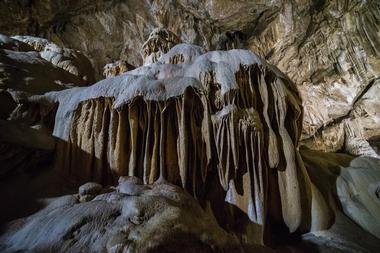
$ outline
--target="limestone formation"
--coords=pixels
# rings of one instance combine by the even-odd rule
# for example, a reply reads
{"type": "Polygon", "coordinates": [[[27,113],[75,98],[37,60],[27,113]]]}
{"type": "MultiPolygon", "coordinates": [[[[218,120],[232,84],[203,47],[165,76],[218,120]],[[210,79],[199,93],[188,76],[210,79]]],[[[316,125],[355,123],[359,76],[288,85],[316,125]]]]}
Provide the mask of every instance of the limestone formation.
{"type": "Polygon", "coordinates": [[[0,209],[0,240],[1,252],[238,252],[380,252],[379,208],[380,88],[380,3],[376,0],[312,0],[270,1],[191,0],[119,1],[14,0],[0,2],[0,39],[0,187],[6,208],[0,209]]]}
{"type": "MultiPolygon", "coordinates": [[[[298,86],[303,102],[305,113],[303,125],[303,139],[307,139],[308,146],[314,149],[326,151],[334,151],[343,150],[354,155],[366,155],[377,156],[367,141],[371,137],[378,135],[379,128],[377,123],[379,110],[373,98],[368,104],[365,97],[379,97],[376,88],[380,71],[379,49],[380,18],[379,1],[348,1],[344,4],[340,1],[311,1],[320,4],[318,8],[310,8],[308,17],[298,20],[294,18],[303,9],[301,5],[286,4],[283,15],[278,17],[278,21],[272,23],[260,37],[264,43],[267,38],[275,45],[273,49],[268,48],[267,53],[271,50],[269,61],[277,66],[293,80],[298,86]],[[333,134],[338,142],[330,141],[333,134]],[[292,34],[300,37],[294,40],[292,34]],[[281,31],[280,23],[284,24],[281,31]],[[283,39],[285,35],[289,39],[283,39]]],[[[255,39],[252,49],[261,47],[255,39]]]]}
{"type": "MultiPolygon", "coordinates": [[[[149,185],[139,194],[126,194],[112,190],[106,193],[95,193],[95,199],[80,203],[75,195],[69,195],[55,198],[48,201],[45,208],[29,217],[17,220],[7,225],[8,231],[0,236],[0,251],[5,252],[25,251],[36,252],[128,252],[134,253],[173,252],[243,252],[238,240],[219,227],[212,215],[201,208],[195,199],[178,187],[168,184],[149,185]]],[[[83,193],[81,187],[79,194],[83,193]]]]}
{"type": "Polygon", "coordinates": [[[104,67],[103,75],[106,79],[107,78],[119,75],[123,73],[134,69],[135,67],[122,60],[115,61],[117,62],[106,64],[104,67]]]}
{"type": "Polygon", "coordinates": [[[34,37],[24,37],[16,36],[12,38],[1,34],[0,39],[0,144],[0,172],[2,176],[22,170],[29,170],[52,159],[52,153],[55,147],[55,140],[51,135],[56,106],[43,103],[34,103],[30,96],[47,92],[60,90],[76,86],[82,86],[88,84],[84,77],[77,74],[76,69],[91,68],[93,77],[93,70],[87,58],[81,54],[73,53],[77,51],[66,49],[61,49],[47,40],[34,37]],[[81,67],[76,68],[75,64],[81,67]]]}
{"type": "MultiPolygon", "coordinates": [[[[154,62],[115,77],[106,79],[86,88],[75,88],[33,97],[34,101],[58,103],[53,133],[58,139],[56,166],[78,180],[92,180],[104,183],[113,183],[119,175],[137,176],[146,184],[166,181],[179,185],[199,199],[216,204],[206,187],[217,179],[211,175],[218,175],[220,185],[226,201],[240,209],[257,226],[255,234],[248,240],[259,242],[270,236],[266,226],[276,222],[283,223],[292,232],[297,230],[322,229],[328,227],[332,218],[318,190],[310,181],[297,150],[297,145],[301,131],[302,107],[296,88],[280,71],[249,51],[241,50],[219,51],[204,53],[200,47],[180,43],[154,62]],[[322,211],[324,217],[310,215],[310,205],[322,211]],[[268,221],[267,216],[276,217],[268,221]]],[[[122,192],[137,191],[124,184],[122,192]]]]}
{"type": "Polygon", "coordinates": [[[166,29],[156,29],[151,32],[147,41],[142,45],[144,65],[149,65],[149,64],[157,62],[160,57],[164,54],[168,52],[173,46],[180,43],[180,41],[175,34],[170,31],[166,29]]]}
{"type": "Polygon", "coordinates": [[[361,97],[353,104],[352,108],[348,114],[340,119],[327,125],[319,131],[311,138],[303,140],[303,143],[310,148],[332,152],[335,152],[342,149],[354,155],[363,155],[375,157],[379,157],[375,147],[372,147],[368,141],[374,137],[379,136],[380,130],[378,126],[379,118],[378,108],[380,108],[379,103],[379,99],[380,95],[379,91],[380,83],[378,79],[375,79],[361,97]]]}
{"type": "MultiPolygon", "coordinates": [[[[347,140],[348,146],[342,145],[342,141],[346,142],[342,129],[342,118],[348,119],[348,127],[344,132],[357,128],[350,123],[355,105],[364,101],[362,94],[372,94],[371,84],[380,74],[379,56],[380,6],[378,0],[352,0],[348,1],[338,0],[253,1],[201,0],[111,1],[82,1],[68,4],[63,0],[25,1],[14,0],[1,3],[0,14],[3,18],[0,22],[1,31],[7,34],[27,34],[42,35],[58,45],[77,49],[87,54],[95,67],[97,78],[100,79],[106,63],[112,62],[116,59],[126,60],[134,66],[139,66],[144,62],[140,49],[155,27],[164,27],[175,34],[182,42],[200,45],[207,50],[241,48],[250,49],[276,66],[294,82],[299,90],[304,106],[303,139],[308,147],[319,150],[330,151],[342,150],[356,154],[375,155],[366,142],[372,138],[376,138],[378,129],[367,119],[361,122],[366,126],[354,131],[355,138],[347,140]],[[339,136],[336,143],[331,138],[333,131],[339,136]]],[[[371,113],[369,118],[373,116],[375,109],[370,107],[364,110],[371,113]]]]}
{"type": "Polygon", "coordinates": [[[84,84],[92,84],[94,81],[94,70],[90,62],[87,57],[77,50],[70,49],[66,48],[61,48],[45,39],[36,37],[28,36],[14,36],[13,39],[23,42],[33,47],[35,51],[39,52],[40,56],[44,59],[52,63],[55,67],[61,68],[70,73],[80,78],[84,84]]]}
{"type": "Polygon", "coordinates": [[[102,185],[92,182],[88,182],[88,183],[81,185],[79,188],[78,195],[79,193],[79,201],[81,202],[85,202],[93,199],[96,195],[100,193],[102,189],[102,185]]]}
{"type": "Polygon", "coordinates": [[[311,180],[321,192],[327,201],[328,209],[335,213],[334,218],[334,223],[328,230],[315,231],[311,233],[319,238],[317,244],[336,244],[336,248],[333,252],[376,252],[380,250],[378,221],[380,217],[378,212],[379,204],[378,197],[379,173],[379,159],[368,157],[355,157],[350,155],[339,153],[324,153],[305,149],[301,150],[302,157],[311,180]]]}
{"type": "Polygon", "coordinates": [[[2,34],[0,34],[0,48],[3,49],[11,50],[16,51],[30,51],[34,50],[34,48],[27,44],[21,41],[19,41],[17,40],[2,34]]]}
{"type": "Polygon", "coordinates": [[[57,90],[61,90],[65,88],[90,84],[93,80],[93,70],[87,58],[71,49],[62,49],[44,39],[32,37],[32,42],[30,42],[31,37],[23,37],[15,36],[13,39],[1,34],[0,51],[0,90],[11,89],[17,91],[24,91],[33,94],[42,94],[49,91],[57,90]],[[79,72],[83,68],[87,69],[89,73],[79,72]]]}
{"type": "Polygon", "coordinates": [[[367,158],[357,158],[350,163],[350,167],[344,169],[337,180],[337,194],[343,209],[346,214],[358,224],[378,238],[380,238],[380,215],[379,211],[380,205],[379,199],[380,179],[380,160],[367,158]]]}
{"type": "Polygon", "coordinates": [[[28,95],[22,99],[12,92],[12,96],[8,91],[3,91],[1,96],[2,114],[0,120],[0,177],[10,173],[17,173],[20,171],[31,170],[36,167],[40,166],[40,163],[44,163],[52,160],[54,152],[56,140],[51,134],[53,132],[49,128],[52,122],[52,117],[55,111],[53,107],[45,106],[41,104],[36,104],[27,102],[28,95]]]}

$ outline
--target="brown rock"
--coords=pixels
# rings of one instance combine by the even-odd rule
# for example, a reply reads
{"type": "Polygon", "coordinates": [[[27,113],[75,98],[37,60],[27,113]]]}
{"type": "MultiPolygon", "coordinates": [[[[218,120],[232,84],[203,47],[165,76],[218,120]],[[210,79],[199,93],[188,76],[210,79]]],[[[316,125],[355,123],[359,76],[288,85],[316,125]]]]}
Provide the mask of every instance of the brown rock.
{"type": "Polygon", "coordinates": [[[106,78],[107,78],[119,75],[123,73],[134,69],[135,67],[127,63],[126,61],[119,60],[113,63],[110,63],[104,66],[103,76],[106,78]]]}

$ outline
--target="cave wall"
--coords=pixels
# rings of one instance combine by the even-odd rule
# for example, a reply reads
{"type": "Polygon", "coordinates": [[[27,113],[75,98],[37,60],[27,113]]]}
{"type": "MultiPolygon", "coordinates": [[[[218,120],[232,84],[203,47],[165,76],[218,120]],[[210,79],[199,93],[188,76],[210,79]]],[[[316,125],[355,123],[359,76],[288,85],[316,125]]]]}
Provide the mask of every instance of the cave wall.
{"type": "MultiPolygon", "coordinates": [[[[0,23],[1,31],[7,34],[32,34],[48,38],[57,43],[48,55],[43,54],[32,38],[1,36],[1,64],[11,66],[31,61],[79,76],[84,85],[89,84],[79,67],[92,71],[85,56],[66,47],[82,50],[90,59],[99,78],[105,63],[114,62],[107,77],[118,75],[139,65],[143,66],[120,77],[106,79],[89,88],[78,88],[31,97],[25,96],[22,101],[16,101],[2,90],[0,94],[6,107],[0,114],[5,119],[17,105],[15,120],[24,120],[29,112],[38,117],[48,103],[49,122],[58,106],[54,127],[54,135],[62,140],[53,139],[48,131],[45,142],[33,141],[38,132],[16,127],[1,119],[0,126],[6,134],[12,127],[18,145],[35,148],[43,145],[48,153],[30,155],[30,150],[1,144],[1,163],[9,168],[24,167],[50,158],[53,148],[57,156],[56,168],[69,174],[70,178],[82,181],[91,180],[113,185],[120,175],[138,176],[146,184],[169,182],[181,186],[202,202],[210,200],[210,186],[219,186],[225,201],[241,210],[259,229],[239,234],[257,243],[267,243],[279,224],[286,227],[286,233],[325,230],[339,223],[341,210],[363,228],[378,237],[379,229],[371,222],[378,219],[376,212],[378,196],[378,165],[367,166],[366,160],[361,164],[352,164],[340,173],[335,167],[329,172],[329,183],[319,173],[325,162],[305,168],[298,150],[298,145],[305,145],[312,149],[378,157],[379,113],[379,3],[375,1],[177,1],[135,1],[5,1],[0,4],[0,11],[4,18],[0,23]],[[264,59],[276,65],[287,77],[260,60],[254,64],[245,62],[246,57],[243,53],[237,57],[229,51],[213,52],[205,62],[198,62],[186,70],[171,65],[190,64],[206,50],[190,45],[171,48],[180,41],[196,43],[207,49],[246,48],[256,52],[264,59]],[[149,33],[159,26],[166,27],[167,44],[159,45],[161,30],[148,37],[149,33]],[[236,86],[226,86],[223,78],[236,80],[236,86]],[[239,68],[226,69],[225,65],[239,62],[239,68]],[[157,69],[155,63],[170,66],[157,69]],[[57,53],[62,62],[54,60],[57,53]],[[296,83],[294,87],[288,77],[296,83]],[[29,139],[18,138],[29,135],[29,139]]],[[[0,69],[11,85],[18,83],[8,79],[9,69],[0,69]]],[[[43,69],[30,72],[47,79],[43,69]]],[[[1,134],[0,140],[9,142],[11,135],[1,134]]],[[[34,124],[32,128],[39,128],[42,124],[34,124]]],[[[42,81],[35,84],[50,85],[42,81]]]]}
{"type": "Polygon", "coordinates": [[[376,98],[378,94],[379,58],[379,25],[380,7],[378,1],[340,0],[326,1],[320,0],[272,1],[211,1],[207,0],[197,1],[172,0],[166,1],[61,1],[40,0],[36,1],[2,1],[0,8],[3,19],[0,23],[1,31],[9,35],[20,34],[30,34],[45,37],[62,46],[78,49],[91,58],[99,80],[104,64],[121,59],[134,66],[143,64],[143,55],[140,51],[150,32],[157,27],[164,27],[176,34],[183,42],[197,44],[208,50],[213,49],[247,48],[252,50],[277,66],[295,82],[300,92],[305,110],[303,126],[303,144],[313,149],[328,151],[344,151],[356,155],[364,154],[377,157],[377,142],[372,141],[379,133],[377,121],[378,114],[376,98]]]}

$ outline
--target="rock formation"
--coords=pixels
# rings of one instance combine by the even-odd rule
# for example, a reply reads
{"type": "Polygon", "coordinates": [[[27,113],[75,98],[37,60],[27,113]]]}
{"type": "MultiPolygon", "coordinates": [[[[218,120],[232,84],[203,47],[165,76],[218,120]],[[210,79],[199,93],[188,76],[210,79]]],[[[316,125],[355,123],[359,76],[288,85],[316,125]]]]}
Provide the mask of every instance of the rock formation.
{"type": "Polygon", "coordinates": [[[51,103],[50,108],[57,104],[53,135],[61,140],[58,144],[56,167],[68,173],[70,177],[81,181],[92,180],[106,184],[113,183],[119,175],[137,176],[146,184],[166,181],[179,185],[199,199],[215,204],[207,188],[217,179],[222,189],[219,194],[225,195],[225,200],[243,211],[252,222],[257,225],[255,235],[248,240],[260,242],[267,239],[271,225],[275,223],[285,224],[291,233],[297,230],[303,231],[327,228],[331,222],[332,216],[317,188],[311,182],[296,149],[301,130],[302,108],[295,86],[276,68],[267,64],[255,54],[244,50],[218,51],[206,53],[199,47],[180,43],[160,57],[157,61],[112,78],[105,79],[89,87],[75,88],[33,97],[34,102],[51,103]],[[312,213],[311,205],[322,213],[312,213]],[[275,210],[280,205],[282,210],[275,210]],[[218,179],[211,175],[218,175],[218,179]]]}
{"type": "Polygon", "coordinates": [[[16,36],[12,38],[0,34],[0,133],[0,146],[1,150],[0,157],[1,166],[0,170],[1,174],[13,173],[19,169],[31,168],[46,160],[51,159],[55,145],[55,141],[51,134],[51,129],[54,119],[55,107],[50,107],[45,104],[33,102],[30,96],[47,92],[60,90],[76,86],[84,86],[93,80],[94,71],[88,59],[82,54],[74,50],[58,47],[45,39],[26,36],[16,36]]]}
{"type": "Polygon", "coordinates": [[[92,84],[94,81],[94,70],[90,62],[85,55],[80,52],[76,50],[65,48],[61,48],[45,39],[36,37],[26,36],[14,36],[13,38],[19,41],[21,41],[31,46],[35,51],[39,52],[40,57],[52,63],[55,67],[61,68],[70,73],[80,78],[83,83],[87,84],[92,84]]]}
{"type": "Polygon", "coordinates": [[[243,252],[236,238],[227,233],[218,226],[213,216],[204,211],[192,197],[175,186],[166,184],[144,185],[133,182],[133,179],[127,178],[120,183],[118,189],[112,188],[103,188],[95,184],[87,184],[79,188],[79,194],[62,196],[57,198],[45,200],[46,206],[43,210],[31,216],[8,225],[9,232],[0,236],[0,251],[5,252],[25,251],[38,252],[139,252],[143,253],[166,252],[243,252]],[[129,183],[129,188],[141,188],[141,192],[122,190],[125,183],[129,183]],[[85,189],[87,190],[86,194],[92,193],[92,200],[80,200],[85,189]]]}
{"type": "Polygon", "coordinates": [[[304,111],[303,134],[302,138],[308,147],[319,150],[333,152],[341,150],[356,155],[376,155],[367,140],[373,136],[378,135],[378,115],[378,108],[374,100],[366,102],[366,97],[378,97],[377,89],[380,70],[378,49],[379,45],[380,20],[379,1],[348,1],[344,3],[340,1],[310,1],[311,5],[308,10],[304,6],[289,3],[285,4],[282,13],[269,25],[259,37],[252,40],[252,50],[263,50],[264,55],[269,54],[268,60],[277,66],[297,84],[303,101],[304,111]],[[308,14],[300,18],[294,18],[304,11],[308,14]],[[263,47],[259,41],[270,46],[263,47]]]}
{"type": "Polygon", "coordinates": [[[181,0],[133,1],[83,1],[67,4],[63,0],[25,1],[14,1],[1,4],[0,9],[3,20],[0,24],[1,30],[8,35],[17,34],[33,34],[48,38],[58,45],[78,49],[88,55],[95,66],[97,77],[101,76],[106,63],[112,62],[116,59],[125,60],[134,66],[139,66],[144,62],[139,50],[147,39],[150,32],[156,27],[164,27],[176,34],[181,41],[199,45],[207,50],[239,48],[250,49],[276,66],[296,84],[303,101],[304,115],[302,143],[313,149],[333,152],[341,150],[354,154],[363,154],[375,156],[375,149],[367,142],[378,135],[377,119],[378,110],[371,106],[366,105],[363,95],[377,97],[376,89],[370,88],[376,85],[379,74],[379,49],[380,6],[377,0],[352,0],[348,1],[336,0],[259,1],[195,0],[185,1],[181,0]],[[366,127],[356,127],[357,120],[366,127]]]}
{"type": "MultiPolygon", "coordinates": [[[[22,91],[33,94],[42,94],[49,91],[58,90],[75,86],[83,86],[90,83],[85,80],[88,75],[89,81],[93,80],[89,74],[79,73],[77,68],[74,63],[77,59],[75,54],[71,55],[66,55],[61,50],[68,52],[69,49],[61,49],[52,44],[47,44],[43,50],[42,47],[43,43],[48,43],[48,41],[40,38],[33,38],[34,44],[25,39],[30,45],[19,40],[2,35],[0,37],[0,62],[1,66],[0,79],[0,89],[5,90],[10,89],[16,91],[22,91]]],[[[93,74],[93,70],[91,65],[86,66],[91,69],[93,74]]],[[[87,57],[85,61],[89,62],[87,57]]]]}
{"type": "Polygon", "coordinates": [[[311,180],[321,192],[326,200],[329,208],[334,214],[334,223],[328,230],[316,231],[311,233],[327,240],[334,238],[335,243],[341,244],[340,250],[344,252],[377,252],[379,246],[378,239],[380,236],[378,224],[379,217],[378,207],[379,203],[378,198],[379,170],[379,159],[368,157],[355,157],[345,154],[325,153],[302,149],[301,151],[302,157],[311,180]]]}
{"type": "Polygon", "coordinates": [[[138,1],[15,1],[0,2],[0,27],[5,35],[0,35],[0,178],[6,209],[0,210],[0,222],[6,222],[0,231],[0,251],[77,252],[179,252],[272,252],[267,246],[273,247],[275,252],[379,252],[379,161],[379,60],[380,6],[378,1],[341,0],[247,1],[176,0],[138,1]]]}
{"type": "Polygon", "coordinates": [[[119,60],[115,62],[107,64],[104,66],[103,76],[106,78],[107,78],[119,75],[123,73],[134,69],[135,67],[127,63],[126,61],[119,60]]]}
{"type": "Polygon", "coordinates": [[[337,193],[344,212],[353,220],[365,229],[380,239],[380,215],[378,211],[380,206],[379,200],[380,192],[380,164],[378,159],[361,158],[357,158],[350,163],[350,167],[346,168],[337,179],[337,193]]]}
{"type": "Polygon", "coordinates": [[[142,45],[143,55],[144,65],[149,65],[149,64],[157,62],[160,57],[164,54],[168,52],[173,46],[180,43],[180,41],[175,34],[168,30],[164,29],[156,29],[151,32],[147,41],[142,45]]]}

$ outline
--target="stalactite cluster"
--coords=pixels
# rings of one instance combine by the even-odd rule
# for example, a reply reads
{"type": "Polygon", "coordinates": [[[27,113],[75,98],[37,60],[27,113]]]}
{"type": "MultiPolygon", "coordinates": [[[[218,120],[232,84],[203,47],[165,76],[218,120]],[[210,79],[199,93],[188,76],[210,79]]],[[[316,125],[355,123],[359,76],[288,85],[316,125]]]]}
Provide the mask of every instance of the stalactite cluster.
{"type": "MultiPolygon", "coordinates": [[[[310,208],[312,204],[324,212],[326,208],[323,199],[310,181],[297,152],[297,145],[301,130],[302,107],[300,99],[292,83],[284,77],[275,69],[260,62],[244,63],[244,56],[240,55],[236,62],[236,69],[217,66],[208,70],[199,68],[196,84],[188,84],[182,79],[158,82],[145,86],[138,86],[132,95],[128,93],[134,83],[126,84],[128,96],[121,104],[120,97],[113,96],[106,92],[80,99],[73,113],[69,127],[67,140],[59,143],[57,165],[79,181],[92,180],[104,183],[114,183],[116,178],[123,175],[140,177],[144,183],[169,182],[181,186],[196,197],[201,199],[206,195],[205,191],[215,178],[211,176],[215,172],[226,195],[226,201],[244,211],[252,222],[262,227],[261,238],[267,222],[268,212],[275,213],[288,227],[291,232],[300,229],[310,229],[311,223],[318,227],[326,226],[330,217],[327,210],[326,218],[318,221],[312,220],[310,208]],[[223,83],[233,78],[236,82],[223,83]],[[316,202],[311,200],[311,195],[317,198],[316,202]]],[[[142,67],[117,78],[125,80],[143,72],[170,75],[179,70],[169,61],[168,66],[175,69],[169,72],[161,61],[152,67],[142,67]]],[[[180,59],[178,66],[192,69],[182,60],[189,57],[175,53],[175,57],[180,59]]],[[[109,85],[104,82],[94,89],[101,90],[116,84],[110,81],[109,85]]],[[[226,64],[221,60],[216,60],[215,56],[209,55],[210,63],[226,64]]],[[[93,94],[84,89],[83,93],[93,94]]],[[[243,51],[230,51],[235,53],[243,51]]]]}

